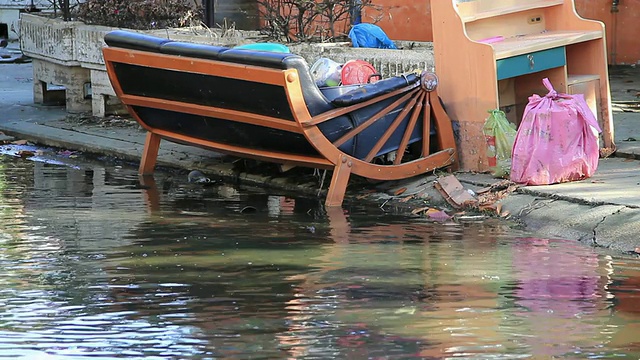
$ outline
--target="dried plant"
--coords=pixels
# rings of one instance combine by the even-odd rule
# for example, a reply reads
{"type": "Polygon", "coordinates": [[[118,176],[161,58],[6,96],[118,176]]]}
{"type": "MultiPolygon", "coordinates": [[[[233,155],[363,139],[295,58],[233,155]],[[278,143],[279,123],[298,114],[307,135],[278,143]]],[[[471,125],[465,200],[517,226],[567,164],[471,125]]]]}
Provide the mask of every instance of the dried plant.
{"type": "MultiPolygon", "coordinates": [[[[54,12],[54,16],[58,16],[59,11],[64,19],[65,20],[71,20],[71,15],[75,8],[76,9],[79,3],[79,0],[48,0],[49,3],[54,12]]],[[[31,6],[33,7],[29,7],[30,10],[34,10],[36,6],[31,6]]]]}
{"type": "Polygon", "coordinates": [[[318,0],[319,24],[320,30],[329,35],[328,40],[335,41],[341,37],[345,37],[354,19],[356,13],[359,13],[366,8],[374,10],[378,13],[382,12],[382,7],[378,5],[374,5],[371,0],[350,0],[346,1],[326,0],[318,0]]]}
{"type": "Polygon", "coordinates": [[[200,25],[203,17],[203,9],[194,3],[188,3],[183,0],[89,0],[79,5],[76,15],[78,19],[88,24],[100,25],[143,30],[200,25]]]}
{"type": "Polygon", "coordinates": [[[365,8],[370,8],[380,12],[380,7],[372,4],[371,0],[257,0],[263,25],[261,31],[272,39],[289,42],[316,41],[337,41],[345,37],[351,22],[350,16],[355,8],[359,11],[365,8]]]}
{"type": "Polygon", "coordinates": [[[288,42],[296,41],[304,41],[308,37],[309,31],[314,19],[317,17],[316,4],[314,0],[258,0],[262,20],[264,24],[262,31],[271,38],[288,42]]]}

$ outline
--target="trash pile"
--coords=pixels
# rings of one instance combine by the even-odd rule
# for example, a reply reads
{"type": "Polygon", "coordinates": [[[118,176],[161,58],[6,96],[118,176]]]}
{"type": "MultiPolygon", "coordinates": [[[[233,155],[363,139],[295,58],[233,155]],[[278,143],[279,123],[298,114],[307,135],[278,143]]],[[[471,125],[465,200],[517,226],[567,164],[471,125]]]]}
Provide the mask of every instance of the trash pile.
{"type": "Polygon", "coordinates": [[[51,148],[37,145],[27,140],[21,139],[16,139],[12,136],[6,135],[0,131],[0,155],[2,155],[30,160],[31,161],[45,163],[55,165],[61,165],[73,168],[79,168],[80,155],[83,153],[79,151],[51,148]]]}
{"type": "Polygon", "coordinates": [[[195,2],[188,2],[179,0],[87,0],[80,4],[75,14],[78,20],[88,24],[143,30],[154,29],[160,29],[200,25],[203,18],[203,9],[195,2]]]}
{"type": "MultiPolygon", "coordinates": [[[[549,80],[545,78],[543,84],[549,92],[546,96],[532,95],[524,111],[523,117],[518,129],[507,120],[504,112],[497,109],[490,111],[483,128],[483,133],[487,147],[486,152],[491,174],[500,180],[487,187],[473,191],[464,187],[454,175],[439,176],[433,183],[434,187],[440,194],[447,204],[460,214],[472,211],[506,218],[510,216],[509,212],[503,210],[500,201],[524,185],[546,185],[586,179],[592,176],[597,169],[600,154],[598,135],[601,131],[594,114],[588,106],[582,94],[560,94],[555,91],[549,80]]],[[[435,221],[449,220],[455,216],[431,207],[420,207],[413,210],[413,214],[422,214],[435,221]]]]}
{"type": "Polygon", "coordinates": [[[379,26],[368,23],[361,23],[353,26],[348,35],[352,42],[353,47],[379,48],[380,49],[397,49],[396,45],[389,38],[379,26]]]}
{"type": "Polygon", "coordinates": [[[420,182],[385,183],[377,185],[375,189],[362,192],[356,199],[373,199],[384,200],[380,206],[384,210],[388,206],[395,207],[398,211],[410,213],[437,222],[448,222],[481,221],[491,217],[498,217],[509,219],[511,214],[502,208],[500,201],[517,191],[522,185],[514,183],[507,179],[499,180],[485,187],[480,188],[476,185],[465,187],[454,174],[442,174],[435,177],[430,177],[420,182]]]}
{"type": "MultiPolygon", "coordinates": [[[[338,63],[328,58],[323,57],[317,60],[311,67],[311,72],[318,87],[327,87],[356,85],[373,83],[382,78],[382,75],[377,71],[373,65],[366,61],[358,59],[350,60],[343,64],[338,63]]],[[[379,26],[367,23],[360,23],[353,26],[349,33],[349,37],[352,41],[353,47],[357,47],[387,49],[398,49],[379,26]]]]}
{"type": "Polygon", "coordinates": [[[382,78],[381,74],[377,72],[373,65],[366,61],[362,60],[350,60],[343,64],[340,64],[330,59],[324,57],[319,59],[312,65],[310,70],[318,88],[341,86],[366,84],[373,83],[382,78]]]}
{"type": "Polygon", "coordinates": [[[595,116],[587,104],[583,94],[562,94],[555,91],[549,80],[545,78],[542,82],[549,92],[546,96],[532,95],[524,111],[521,124],[517,130],[506,118],[504,112],[497,110],[492,110],[484,125],[483,132],[486,139],[488,163],[494,176],[508,178],[515,183],[529,185],[545,185],[586,179],[592,176],[597,168],[600,154],[598,135],[601,131],[595,116]]]}
{"type": "Polygon", "coordinates": [[[141,129],[141,128],[137,121],[127,114],[123,115],[112,114],[102,117],[95,116],[88,112],[81,113],[67,114],[63,120],[63,121],[77,125],[97,125],[104,128],[110,127],[131,128],[141,129]]]}

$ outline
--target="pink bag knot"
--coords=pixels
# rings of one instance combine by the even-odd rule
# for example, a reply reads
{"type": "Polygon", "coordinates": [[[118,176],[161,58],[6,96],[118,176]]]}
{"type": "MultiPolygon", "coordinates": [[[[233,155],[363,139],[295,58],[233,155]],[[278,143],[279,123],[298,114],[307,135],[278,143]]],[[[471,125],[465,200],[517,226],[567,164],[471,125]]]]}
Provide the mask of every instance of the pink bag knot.
{"type": "Polygon", "coordinates": [[[544,78],[542,82],[549,92],[545,97],[553,99],[555,99],[558,95],[557,90],[556,92],[548,78],[544,78]]]}

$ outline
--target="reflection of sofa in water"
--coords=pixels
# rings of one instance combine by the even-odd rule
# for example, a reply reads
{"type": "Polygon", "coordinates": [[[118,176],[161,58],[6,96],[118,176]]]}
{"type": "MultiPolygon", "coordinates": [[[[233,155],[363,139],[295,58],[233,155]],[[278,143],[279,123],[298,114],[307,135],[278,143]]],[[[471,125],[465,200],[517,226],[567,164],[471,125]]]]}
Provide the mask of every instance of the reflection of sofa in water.
{"type": "Polygon", "coordinates": [[[450,121],[438,100],[431,74],[399,76],[362,86],[345,93],[324,93],[315,85],[304,58],[292,54],[236,49],[174,41],[118,30],[107,34],[104,41],[109,45],[103,51],[108,73],[117,95],[148,133],[140,168],[141,173],[153,173],[161,138],[203,147],[238,156],[284,164],[334,170],[326,201],[327,205],[341,205],[351,172],[370,179],[389,180],[407,178],[455,163],[456,151],[450,121]]]}

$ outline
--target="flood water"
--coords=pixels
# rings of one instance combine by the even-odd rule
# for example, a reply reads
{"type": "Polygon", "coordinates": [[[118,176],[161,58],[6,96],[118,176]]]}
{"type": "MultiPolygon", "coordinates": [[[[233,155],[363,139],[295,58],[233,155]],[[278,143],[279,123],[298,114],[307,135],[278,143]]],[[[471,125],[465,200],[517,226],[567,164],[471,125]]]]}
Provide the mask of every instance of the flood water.
{"type": "Polygon", "coordinates": [[[35,161],[0,155],[0,358],[19,359],[242,359],[389,359],[640,358],[640,261],[595,250],[571,241],[533,238],[501,221],[438,224],[385,212],[375,207],[325,211],[316,199],[303,199],[238,189],[226,185],[200,186],[187,184],[186,177],[157,174],[155,183],[140,185],[134,168],[87,164],[67,153],[35,161]]]}

